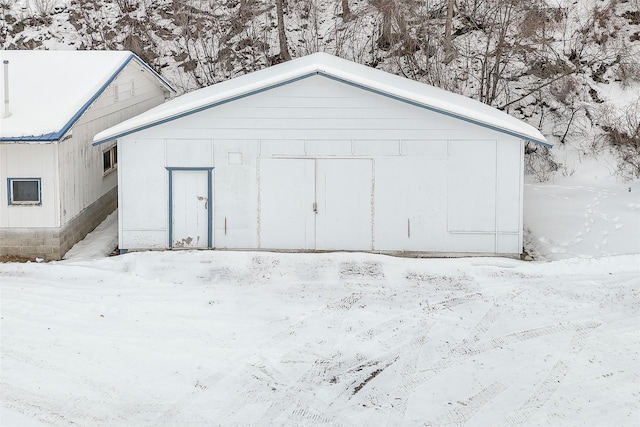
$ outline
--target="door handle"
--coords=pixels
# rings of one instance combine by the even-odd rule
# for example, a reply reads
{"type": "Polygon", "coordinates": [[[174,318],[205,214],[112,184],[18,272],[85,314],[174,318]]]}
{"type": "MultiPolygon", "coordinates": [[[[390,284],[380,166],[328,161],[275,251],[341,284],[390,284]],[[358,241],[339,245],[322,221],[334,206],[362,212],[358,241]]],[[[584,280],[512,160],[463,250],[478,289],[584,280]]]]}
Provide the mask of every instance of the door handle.
{"type": "Polygon", "coordinates": [[[315,201],[312,205],[313,212],[316,214],[318,213],[317,208],[317,204],[315,201]]]}

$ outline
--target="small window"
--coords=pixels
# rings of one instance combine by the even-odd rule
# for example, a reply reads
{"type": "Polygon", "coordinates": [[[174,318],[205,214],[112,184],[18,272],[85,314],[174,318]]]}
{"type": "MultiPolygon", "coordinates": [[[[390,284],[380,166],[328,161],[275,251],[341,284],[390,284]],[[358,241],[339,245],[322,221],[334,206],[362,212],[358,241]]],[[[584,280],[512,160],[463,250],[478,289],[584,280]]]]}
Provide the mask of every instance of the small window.
{"type": "Polygon", "coordinates": [[[10,205],[41,205],[41,178],[8,178],[8,196],[10,205]]]}
{"type": "Polygon", "coordinates": [[[113,146],[103,152],[103,170],[105,176],[115,170],[117,166],[117,146],[113,146]]]}

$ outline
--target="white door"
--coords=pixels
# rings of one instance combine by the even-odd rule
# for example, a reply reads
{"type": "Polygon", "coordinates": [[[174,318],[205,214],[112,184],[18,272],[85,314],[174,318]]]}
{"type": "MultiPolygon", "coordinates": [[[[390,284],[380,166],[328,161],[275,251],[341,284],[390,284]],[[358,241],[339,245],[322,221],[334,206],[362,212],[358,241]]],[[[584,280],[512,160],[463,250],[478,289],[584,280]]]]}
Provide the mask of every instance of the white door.
{"type": "Polygon", "coordinates": [[[172,225],[171,236],[171,248],[208,248],[210,227],[209,220],[209,184],[209,178],[210,172],[206,170],[173,170],[172,175],[172,186],[171,221],[172,225]]]}
{"type": "Polygon", "coordinates": [[[372,159],[321,159],[317,161],[316,181],[316,198],[318,213],[316,217],[316,250],[372,250],[372,178],[373,174],[372,159]]]}
{"type": "Polygon", "coordinates": [[[260,159],[260,223],[260,247],[270,249],[315,249],[315,215],[314,211],[315,175],[315,161],[311,159],[260,159]]]}

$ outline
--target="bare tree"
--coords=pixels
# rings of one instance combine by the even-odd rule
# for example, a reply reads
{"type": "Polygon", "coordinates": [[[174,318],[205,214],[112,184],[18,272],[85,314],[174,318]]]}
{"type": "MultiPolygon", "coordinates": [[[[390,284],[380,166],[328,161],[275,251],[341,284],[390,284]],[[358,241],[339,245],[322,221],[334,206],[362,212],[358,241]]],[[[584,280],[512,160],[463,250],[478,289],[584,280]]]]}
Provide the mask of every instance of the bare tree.
{"type": "Polygon", "coordinates": [[[455,0],[447,0],[447,12],[445,24],[444,48],[445,54],[445,60],[448,64],[453,58],[452,30],[452,24],[455,2],[455,0]]]}
{"type": "Polygon", "coordinates": [[[352,15],[350,9],[348,0],[341,0],[342,8],[342,18],[344,22],[348,21],[352,19],[352,15]]]}
{"type": "Polygon", "coordinates": [[[291,60],[291,56],[288,49],[284,19],[284,0],[276,0],[277,25],[278,29],[278,35],[280,51],[279,56],[282,61],[287,61],[291,60]]]}

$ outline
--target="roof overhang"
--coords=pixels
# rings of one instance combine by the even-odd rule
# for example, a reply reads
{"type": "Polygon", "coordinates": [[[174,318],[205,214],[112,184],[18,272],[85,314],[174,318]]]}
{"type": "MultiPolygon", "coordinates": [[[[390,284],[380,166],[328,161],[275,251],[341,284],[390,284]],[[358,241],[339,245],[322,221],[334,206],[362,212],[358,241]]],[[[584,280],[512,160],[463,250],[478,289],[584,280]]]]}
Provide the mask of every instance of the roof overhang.
{"type": "Polygon", "coordinates": [[[538,130],[494,108],[463,96],[448,92],[420,83],[322,53],[301,58],[252,73],[183,95],[100,133],[95,136],[93,145],[98,145],[205,110],[231,102],[314,76],[320,76],[441,114],[547,147],[552,147],[538,130]],[[489,110],[494,115],[508,117],[511,124],[519,122],[520,126],[505,127],[500,125],[499,119],[494,123],[476,117],[472,114],[462,114],[454,108],[444,108],[434,103],[425,102],[426,96],[412,96],[412,89],[419,89],[423,87],[431,91],[437,91],[436,96],[445,94],[456,101],[462,101],[483,110],[486,114],[489,110]],[[319,62],[308,61],[313,57],[319,57],[319,62]],[[518,131],[517,127],[524,128],[526,132],[518,131]],[[297,60],[302,66],[295,67],[297,60]],[[180,104],[181,98],[187,101],[180,104]],[[400,88],[393,83],[405,87],[400,88]],[[197,95],[201,93],[201,101],[197,95]]]}

